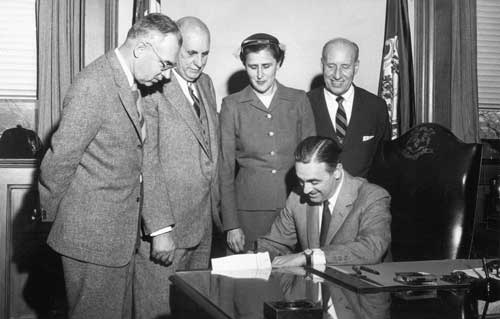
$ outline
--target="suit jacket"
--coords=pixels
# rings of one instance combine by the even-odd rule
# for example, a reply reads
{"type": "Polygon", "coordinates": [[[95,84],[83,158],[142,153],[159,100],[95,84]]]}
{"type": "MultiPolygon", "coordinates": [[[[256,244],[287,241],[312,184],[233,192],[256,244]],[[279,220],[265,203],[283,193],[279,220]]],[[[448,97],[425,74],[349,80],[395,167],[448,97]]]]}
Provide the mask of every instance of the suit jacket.
{"type": "Polygon", "coordinates": [[[48,238],[48,244],[56,251],[71,258],[108,266],[123,266],[130,261],[137,241],[139,220],[142,202],[142,216],[144,223],[156,230],[171,224],[171,214],[165,185],[150,172],[158,169],[158,158],[151,158],[152,152],[143,152],[144,146],[141,142],[137,109],[130,86],[114,52],[110,52],[95,61],[79,74],[64,99],[62,117],[58,128],[52,137],[51,146],[42,161],[39,188],[42,207],[55,219],[48,238]],[[140,176],[142,172],[144,179],[144,197],[142,201],[140,176]]]}
{"type": "Polygon", "coordinates": [[[214,87],[208,75],[202,74],[196,82],[202,103],[206,111],[208,132],[208,143],[205,142],[200,121],[182,90],[175,76],[164,84],[162,90],[154,93],[145,99],[145,118],[148,125],[148,137],[157,140],[162,171],[168,188],[175,224],[174,231],[177,248],[187,248],[196,246],[200,241],[207,228],[211,226],[211,218],[220,228],[219,207],[218,164],[219,158],[219,130],[214,87]]]}
{"type": "Polygon", "coordinates": [[[295,252],[298,243],[302,249],[311,248],[320,248],[325,254],[327,264],[367,264],[380,262],[390,243],[391,238],[390,229],[391,218],[389,209],[390,203],[390,196],[384,189],[374,184],[368,183],[365,179],[353,177],[344,171],[344,181],[334,208],[324,247],[319,247],[319,216],[322,212],[322,205],[315,205],[307,203],[297,192],[292,192],[287,200],[286,206],[274,222],[269,233],[258,241],[258,251],[269,251],[272,257],[295,252]]]}
{"type": "Polygon", "coordinates": [[[269,109],[264,106],[250,86],[223,99],[220,116],[222,157],[220,177],[221,181],[221,208],[224,230],[238,228],[239,224],[236,215],[236,210],[275,210],[283,207],[288,193],[291,187],[294,174],[289,174],[294,162],[293,153],[298,143],[308,136],[315,135],[314,119],[308,99],[303,91],[286,87],[278,83],[278,88],[272,100],[269,109]],[[236,163],[240,166],[235,179],[236,163]]]}
{"type": "MultiPolygon", "coordinates": [[[[367,174],[373,159],[383,140],[389,140],[391,135],[391,130],[388,115],[387,106],[384,100],[359,87],[354,87],[354,96],[353,107],[351,116],[344,141],[342,145],[343,150],[340,156],[340,160],[344,167],[351,175],[356,176],[365,177],[367,174]]],[[[328,111],[324,95],[324,87],[319,87],[307,93],[309,99],[313,110],[316,126],[317,134],[321,136],[329,137],[337,141],[338,139],[328,111]]]]}

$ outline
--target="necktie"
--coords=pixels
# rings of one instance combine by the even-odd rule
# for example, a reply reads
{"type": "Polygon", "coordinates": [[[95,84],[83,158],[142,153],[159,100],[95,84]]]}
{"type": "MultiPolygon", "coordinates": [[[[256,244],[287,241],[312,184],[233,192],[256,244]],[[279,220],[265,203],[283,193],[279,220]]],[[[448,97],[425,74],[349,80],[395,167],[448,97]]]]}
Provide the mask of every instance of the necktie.
{"type": "Polygon", "coordinates": [[[336,98],[338,105],[336,116],[336,132],[339,140],[342,144],[345,137],[347,128],[347,118],[345,110],[342,103],[344,99],[341,95],[336,98]]]}
{"type": "Polygon", "coordinates": [[[329,202],[325,201],[323,205],[323,209],[321,226],[320,235],[320,247],[323,247],[325,244],[331,218],[331,213],[329,207],[329,202]]]}
{"type": "Polygon", "coordinates": [[[144,118],[143,113],[143,109],[139,99],[139,91],[137,90],[133,90],[132,93],[133,98],[135,102],[137,109],[138,116],[140,129],[141,133],[141,139],[144,143],[144,141],[146,137],[146,127],[144,118]]]}
{"type": "Polygon", "coordinates": [[[193,87],[195,84],[192,82],[188,82],[188,91],[193,101],[193,107],[198,117],[200,117],[200,101],[196,95],[194,94],[193,87]]]}

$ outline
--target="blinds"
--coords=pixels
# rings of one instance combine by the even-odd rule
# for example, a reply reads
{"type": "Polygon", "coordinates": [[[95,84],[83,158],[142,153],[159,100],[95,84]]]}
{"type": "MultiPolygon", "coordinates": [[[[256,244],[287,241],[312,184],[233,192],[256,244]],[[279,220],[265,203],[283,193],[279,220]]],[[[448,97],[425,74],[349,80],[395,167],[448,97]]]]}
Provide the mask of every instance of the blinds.
{"type": "Polygon", "coordinates": [[[36,13],[35,0],[21,0],[9,1],[1,0],[0,5],[0,99],[11,98],[31,98],[36,99],[37,56],[36,29],[36,13]]]}
{"type": "Polygon", "coordinates": [[[500,108],[500,1],[496,0],[477,0],[477,46],[478,80],[479,107],[486,108],[500,108]]]}

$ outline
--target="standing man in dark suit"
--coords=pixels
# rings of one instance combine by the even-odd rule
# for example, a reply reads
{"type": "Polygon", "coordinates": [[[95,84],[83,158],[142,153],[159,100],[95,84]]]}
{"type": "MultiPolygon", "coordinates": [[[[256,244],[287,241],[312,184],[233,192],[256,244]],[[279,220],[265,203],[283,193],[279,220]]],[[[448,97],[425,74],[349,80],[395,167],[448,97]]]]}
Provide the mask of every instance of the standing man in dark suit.
{"type": "Polygon", "coordinates": [[[149,243],[148,239],[142,241],[137,260],[137,274],[139,279],[135,289],[142,298],[138,307],[142,310],[138,318],[158,318],[169,314],[169,276],[175,271],[181,269],[208,269],[212,235],[212,220],[219,224],[218,210],[219,198],[218,190],[219,130],[214,87],[209,76],[203,72],[210,50],[210,34],[206,25],[196,17],[184,17],[177,22],[183,38],[183,43],[178,55],[178,65],[174,70],[170,81],[166,82],[160,90],[147,97],[146,117],[149,123],[158,123],[157,127],[151,127],[151,137],[157,140],[160,155],[161,169],[158,173],[166,179],[168,189],[175,221],[173,228],[161,230],[173,234],[176,248],[173,263],[165,265],[153,263],[149,259],[149,243]]]}
{"type": "MultiPolygon", "coordinates": [[[[62,256],[70,318],[132,318],[132,284],[134,277],[134,262],[141,218],[144,234],[150,234],[174,223],[164,183],[153,174],[158,168],[159,159],[155,157],[148,139],[137,91],[137,84],[149,86],[170,75],[170,69],[174,64],[181,40],[178,28],[170,18],[161,14],[150,14],[132,26],[123,45],[99,58],[80,73],[70,88],[64,101],[61,121],[52,138],[51,146],[42,162],[39,188],[42,206],[55,220],[48,238],[48,244],[62,256]]],[[[155,237],[150,257],[162,262],[168,262],[172,257],[172,241],[168,234],[155,237]]]]}
{"type": "Polygon", "coordinates": [[[384,100],[352,84],[359,67],[359,49],[356,43],[343,38],[337,38],[327,42],[323,48],[321,60],[325,85],[307,93],[312,107],[315,119],[317,134],[321,136],[329,137],[339,142],[343,149],[340,160],[345,170],[354,176],[366,177],[374,157],[383,140],[390,140],[390,126],[387,108],[384,100]]]}

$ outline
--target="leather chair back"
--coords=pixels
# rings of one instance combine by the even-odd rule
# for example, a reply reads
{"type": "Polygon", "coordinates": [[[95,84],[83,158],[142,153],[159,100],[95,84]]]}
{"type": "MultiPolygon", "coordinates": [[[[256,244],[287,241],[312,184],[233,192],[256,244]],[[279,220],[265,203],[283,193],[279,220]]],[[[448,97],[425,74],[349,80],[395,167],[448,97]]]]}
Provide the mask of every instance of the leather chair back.
{"type": "Polygon", "coordinates": [[[413,128],[395,140],[385,142],[380,153],[376,156],[368,177],[370,181],[387,189],[392,196],[391,207],[392,221],[391,225],[392,237],[391,252],[393,261],[470,258],[474,228],[474,220],[481,159],[481,144],[470,144],[462,142],[447,129],[437,124],[425,123],[413,128]]]}

